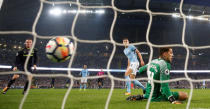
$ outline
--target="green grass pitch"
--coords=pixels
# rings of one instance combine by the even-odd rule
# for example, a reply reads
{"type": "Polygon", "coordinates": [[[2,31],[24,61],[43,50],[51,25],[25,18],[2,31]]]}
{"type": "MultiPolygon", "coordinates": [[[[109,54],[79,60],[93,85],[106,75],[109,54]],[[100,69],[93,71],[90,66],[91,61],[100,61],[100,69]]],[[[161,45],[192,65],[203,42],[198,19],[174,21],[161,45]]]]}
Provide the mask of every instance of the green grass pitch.
{"type": "MultiPolygon", "coordinates": [[[[70,93],[65,106],[65,109],[104,109],[107,97],[110,90],[108,89],[88,89],[85,91],[81,90],[80,92],[78,89],[73,89],[70,93]]],[[[63,98],[67,89],[31,89],[27,98],[24,104],[23,109],[60,109],[61,107],[63,98]]],[[[125,89],[114,89],[109,106],[109,109],[142,109],[146,107],[147,100],[139,101],[127,101],[125,100],[127,96],[124,95],[125,89]]],[[[0,96],[0,109],[18,109],[18,107],[23,96],[21,93],[23,91],[20,89],[10,89],[7,94],[3,95],[2,93],[0,96]]],[[[192,100],[191,102],[190,109],[209,109],[210,107],[210,90],[208,89],[194,89],[193,92],[192,100]]],[[[166,101],[167,102],[152,102],[150,105],[150,109],[185,109],[187,104],[187,101],[183,102],[183,104],[178,105],[170,104],[170,103],[166,101]]],[[[133,95],[134,94],[142,93],[142,89],[135,89],[131,91],[133,95]]],[[[184,91],[189,93],[190,89],[175,89],[171,91],[184,91]]]]}

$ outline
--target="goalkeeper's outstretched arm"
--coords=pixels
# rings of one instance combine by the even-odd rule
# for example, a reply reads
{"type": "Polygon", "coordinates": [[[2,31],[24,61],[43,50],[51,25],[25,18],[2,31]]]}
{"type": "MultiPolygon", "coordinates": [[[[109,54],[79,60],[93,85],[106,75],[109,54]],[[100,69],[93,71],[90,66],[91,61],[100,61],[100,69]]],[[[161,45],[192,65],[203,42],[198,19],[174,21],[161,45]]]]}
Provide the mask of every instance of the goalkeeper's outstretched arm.
{"type": "Polygon", "coordinates": [[[139,74],[143,74],[146,73],[148,65],[149,64],[145,65],[141,67],[140,67],[138,72],[139,74]]]}

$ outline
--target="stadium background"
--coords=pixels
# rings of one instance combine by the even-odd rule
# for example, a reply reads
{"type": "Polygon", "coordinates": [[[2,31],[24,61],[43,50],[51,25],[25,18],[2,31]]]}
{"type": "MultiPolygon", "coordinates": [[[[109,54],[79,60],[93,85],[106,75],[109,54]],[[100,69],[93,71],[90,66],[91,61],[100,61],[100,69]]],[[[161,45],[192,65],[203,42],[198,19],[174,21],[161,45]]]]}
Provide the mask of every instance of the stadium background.
{"type": "MultiPolygon", "coordinates": [[[[0,12],[0,31],[12,31],[16,30],[20,31],[24,30],[28,31],[32,31],[32,26],[39,8],[40,1],[36,0],[8,0],[3,2],[0,12]]],[[[113,9],[103,9],[105,13],[100,14],[96,13],[86,13],[80,14],[75,29],[75,34],[79,39],[88,40],[110,40],[109,35],[111,25],[113,18],[113,9]]],[[[54,5],[44,4],[44,8],[36,28],[37,34],[44,36],[56,36],[71,35],[71,27],[73,19],[75,15],[74,13],[62,13],[58,16],[49,13],[49,10],[55,7],[60,7],[64,10],[72,10],[77,9],[77,6],[72,4],[58,5],[54,5]]],[[[146,42],[146,32],[149,19],[149,15],[145,13],[123,13],[119,12],[113,33],[113,38],[116,42],[121,43],[123,38],[127,36],[132,43],[142,42],[146,42]]],[[[154,44],[182,44],[182,33],[183,19],[178,17],[154,15],[149,37],[150,42],[154,44]]],[[[108,60],[113,48],[112,44],[106,43],[94,44],[82,43],[78,43],[78,48],[76,52],[76,56],[73,62],[72,68],[81,68],[84,64],[88,64],[88,68],[106,68],[108,60]]],[[[33,38],[33,36],[22,34],[8,34],[10,35],[0,34],[0,65],[13,65],[15,59],[15,55],[18,50],[22,48],[25,38],[33,38]]],[[[185,37],[186,44],[193,46],[202,46],[209,45],[210,40],[209,35],[210,19],[204,20],[193,19],[187,18],[186,32],[185,37]]],[[[188,70],[208,70],[210,66],[209,58],[210,52],[209,48],[200,50],[194,49],[190,49],[190,55],[188,66],[188,70]]],[[[195,0],[185,0],[184,3],[183,10],[184,14],[191,16],[210,15],[210,1],[206,0],[201,1],[195,0]]],[[[151,11],[158,12],[164,12],[179,13],[179,8],[180,0],[151,0],[150,5],[151,11]]],[[[49,67],[58,67],[60,68],[67,67],[69,62],[67,61],[63,63],[54,63],[47,59],[45,53],[45,46],[48,41],[47,39],[38,39],[35,46],[39,51],[38,55],[39,57],[38,66],[49,67]]],[[[116,7],[123,9],[146,9],[146,0],[116,0],[115,3],[116,7]]],[[[172,66],[172,70],[183,70],[186,56],[186,50],[181,47],[174,47],[174,58],[172,66]]],[[[110,68],[115,69],[125,69],[127,65],[127,60],[123,53],[123,46],[117,46],[116,52],[112,61],[110,68]]],[[[88,6],[95,5],[111,5],[111,0],[80,0],[81,4],[88,6]]],[[[50,88],[50,85],[52,78],[34,78],[34,83],[37,87],[44,88],[50,88]]],[[[142,52],[145,63],[147,63],[150,55],[150,50],[148,45],[137,45],[137,48],[142,52]]],[[[63,88],[68,87],[69,79],[65,78],[55,78],[55,88],[63,88]]],[[[189,82],[185,81],[171,82],[170,84],[172,88],[190,88],[189,82]]],[[[193,79],[208,79],[210,76],[208,72],[206,73],[199,72],[188,75],[193,79]]],[[[46,70],[44,71],[38,70],[32,73],[43,74],[67,74],[67,71],[52,71],[46,70]]],[[[0,88],[3,88],[11,77],[11,75],[0,75],[0,88]]],[[[22,88],[25,79],[23,76],[14,84],[14,88],[22,88]]],[[[185,77],[183,73],[171,73],[171,79],[176,78],[185,77]]],[[[120,81],[115,81],[115,88],[124,88],[124,82],[120,81]]],[[[123,79],[124,73],[120,72],[110,72],[115,76],[123,79]]],[[[96,80],[89,80],[89,88],[96,88],[96,80]]],[[[110,79],[106,78],[104,88],[110,88],[110,79]]],[[[201,88],[202,82],[198,83],[193,83],[194,88],[201,88]]],[[[158,49],[154,47],[154,53],[153,58],[157,58],[158,49]]],[[[79,80],[73,84],[75,88],[79,87],[79,80]]],[[[0,68],[0,71],[11,71],[11,69],[6,69],[0,68]]],[[[73,76],[78,76],[79,72],[72,72],[73,76]]],[[[210,83],[206,81],[206,87],[210,88],[210,83]]],[[[97,72],[91,72],[91,75],[96,75],[97,72]]],[[[146,77],[146,75],[141,76],[139,74],[138,77],[146,77]]],[[[94,11],[97,9],[89,9],[94,11]]]]}
{"type": "MultiPolygon", "coordinates": [[[[0,23],[1,21],[0,29],[1,31],[24,30],[31,31],[34,20],[39,7],[39,0],[31,0],[30,2],[26,0],[8,0],[3,2],[0,14],[0,23]]],[[[113,11],[110,9],[104,9],[105,13],[100,14],[96,13],[84,13],[80,14],[77,23],[76,22],[75,34],[79,39],[90,40],[102,40],[106,39],[109,40],[109,33],[113,17],[113,11]]],[[[63,13],[58,16],[53,15],[48,12],[55,7],[59,7],[63,10],[73,10],[77,8],[76,5],[71,5],[67,4],[63,5],[54,5],[44,4],[44,9],[38,22],[36,30],[37,34],[45,36],[54,35],[54,36],[71,35],[70,32],[73,18],[76,15],[72,13],[63,13]]],[[[114,41],[121,43],[123,38],[126,37],[133,43],[146,41],[146,32],[149,19],[148,15],[144,13],[118,13],[117,21],[114,30],[113,35],[114,41]]],[[[183,22],[182,18],[176,18],[172,16],[153,16],[153,20],[149,38],[150,42],[156,44],[181,44],[181,37],[183,22]]],[[[96,44],[78,43],[78,47],[72,67],[75,68],[81,68],[83,64],[87,64],[89,68],[106,68],[107,63],[112,50],[112,44],[106,43],[96,44]]],[[[187,44],[191,46],[201,46],[208,45],[210,41],[209,34],[209,28],[210,22],[209,20],[205,21],[192,19],[187,19],[187,23],[185,39],[187,44]]],[[[24,34],[21,35],[14,34],[10,35],[0,35],[0,65],[13,65],[15,53],[23,46],[24,39],[28,37],[32,38],[32,36],[24,34]]],[[[189,70],[207,70],[210,66],[208,57],[210,50],[206,49],[199,50],[191,49],[190,52],[190,57],[188,67],[189,70]]],[[[209,14],[210,10],[208,1],[185,0],[183,8],[183,12],[187,15],[196,16],[209,14]]],[[[179,0],[151,0],[150,5],[150,9],[155,12],[168,12],[179,13],[179,0]]],[[[38,66],[49,67],[61,67],[59,68],[67,67],[69,61],[62,63],[54,63],[47,59],[45,53],[45,46],[48,40],[38,39],[35,47],[39,50],[38,56],[39,56],[38,66]]],[[[127,60],[123,53],[123,46],[117,46],[117,49],[111,65],[111,69],[125,69],[127,65],[127,60]]],[[[175,57],[173,63],[172,70],[183,70],[186,54],[186,50],[181,47],[174,47],[174,53],[175,57]]],[[[122,1],[116,0],[115,3],[117,8],[124,9],[145,9],[146,0],[138,0],[122,1]]],[[[80,0],[81,4],[88,6],[95,5],[110,5],[111,1],[103,0],[80,0]]],[[[149,49],[148,45],[138,45],[137,47],[142,53],[146,64],[149,57],[149,49]]],[[[189,75],[194,79],[205,78],[209,77],[208,73],[204,73],[198,72],[198,73],[189,75]]],[[[67,73],[64,71],[37,71],[33,73],[45,73],[49,74],[53,73],[67,73]]],[[[1,76],[1,87],[3,87],[5,82],[8,80],[8,77],[1,76]]],[[[172,74],[172,78],[180,77],[184,77],[184,74],[172,74]]],[[[158,53],[156,48],[154,48],[154,53],[153,58],[156,58],[158,53]]],[[[123,73],[111,73],[116,76],[123,77],[123,73]]],[[[78,72],[73,72],[74,76],[78,76],[78,72]]],[[[49,84],[50,78],[45,82],[42,83],[49,84]]],[[[96,75],[96,72],[91,72],[91,75],[96,75]]],[[[88,9],[92,11],[97,9],[88,9]]],[[[5,71],[5,69],[1,69],[1,71],[5,71]]],[[[60,83],[66,83],[64,81],[60,83]]]]}

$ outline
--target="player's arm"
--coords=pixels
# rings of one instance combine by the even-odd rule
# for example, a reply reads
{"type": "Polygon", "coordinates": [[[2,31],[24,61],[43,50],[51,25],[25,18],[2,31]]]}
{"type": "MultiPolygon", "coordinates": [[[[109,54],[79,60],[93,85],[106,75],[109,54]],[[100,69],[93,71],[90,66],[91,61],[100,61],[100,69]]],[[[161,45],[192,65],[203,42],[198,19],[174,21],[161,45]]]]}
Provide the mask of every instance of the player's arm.
{"type": "Polygon", "coordinates": [[[87,76],[89,76],[90,72],[88,70],[87,72],[87,76]]]}
{"type": "Polygon", "coordinates": [[[136,51],[136,52],[140,60],[141,67],[142,66],[144,66],[144,61],[140,52],[137,48],[136,51]]]}
{"type": "Polygon", "coordinates": [[[129,68],[130,64],[130,62],[128,58],[128,63],[127,68],[129,68]]]}
{"type": "Polygon", "coordinates": [[[16,54],[15,65],[13,69],[13,71],[16,71],[17,69],[17,65],[18,67],[19,63],[21,63],[21,59],[20,61],[21,56],[21,52],[17,52],[16,54]]]}
{"type": "Polygon", "coordinates": [[[147,70],[148,65],[149,64],[145,65],[139,68],[139,72],[137,73],[141,74],[145,73],[147,70]]]}
{"type": "MultiPolygon", "coordinates": [[[[170,97],[173,96],[171,92],[169,87],[169,83],[161,83],[161,93],[167,97],[170,102],[170,97]]],[[[160,79],[161,81],[168,80],[167,75],[163,73],[160,74],[160,79]]]]}
{"type": "MultiPolygon", "coordinates": [[[[166,96],[171,103],[174,101],[175,101],[175,99],[172,94],[169,87],[169,83],[161,83],[161,93],[166,96]]],[[[163,79],[162,78],[162,80],[163,80],[163,79]]]]}
{"type": "MultiPolygon", "coordinates": [[[[170,90],[169,83],[168,82],[166,83],[161,83],[161,93],[167,97],[169,101],[173,104],[180,104],[181,102],[175,100],[175,99],[170,90]]],[[[162,70],[165,72],[161,72],[160,76],[160,80],[162,81],[167,80],[169,80],[168,75],[167,76],[166,70],[162,70]]],[[[168,73],[169,75],[169,71],[168,69],[168,73]]]]}

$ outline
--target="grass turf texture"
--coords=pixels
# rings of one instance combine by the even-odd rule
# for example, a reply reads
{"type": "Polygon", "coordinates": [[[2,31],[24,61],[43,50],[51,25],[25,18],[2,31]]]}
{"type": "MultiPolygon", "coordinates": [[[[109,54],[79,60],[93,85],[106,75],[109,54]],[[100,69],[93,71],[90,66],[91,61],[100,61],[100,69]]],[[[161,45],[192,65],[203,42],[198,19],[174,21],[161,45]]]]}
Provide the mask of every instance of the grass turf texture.
{"type": "MultiPolygon", "coordinates": [[[[108,94],[110,90],[108,89],[88,89],[85,91],[83,90],[79,91],[79,89],[73,89],[70,93],[65,106],[65,109],[103,109],[105,106],[106,101],[108,94]]],[[[60,109],[61,107],[63,98],[67,89],[31,89],[27,98],[24,104],[23,109],[60,109]]],[[[147,100],[139,101],[127,101],[125,100],[127,96],[124,95],[125,89],[115,89],[113,92],[109,106],[109,109],[141,109],[146,107],[147,100]]],[[[3,95],[2,93],[0,96],[0,109],[17,109],[23,96],[21,93],[23,91],[20,89],[10,89],[7,94],[3,95]]],[[[196,109],[201,108],[206,108],[206,109],[210,107],[210,90],[208,89],[194,89],[193,91],[193,95],[191,103],[190,108],[196,109]]],[[[186,108],[187,102],[187,101],[183,102],[183,104],[178,105],[170,104],[170,103],[166,101],[167,102],[152,102],[150,105],[150,109],[182,109],[186,108]]],[[[142,93],[142,89],[135,89],[131,91],[133,95],[134,94],[142,93]]],[[[184,91],[189,93],[190,89],[174,89],[171,91],[184,91]]]]}

